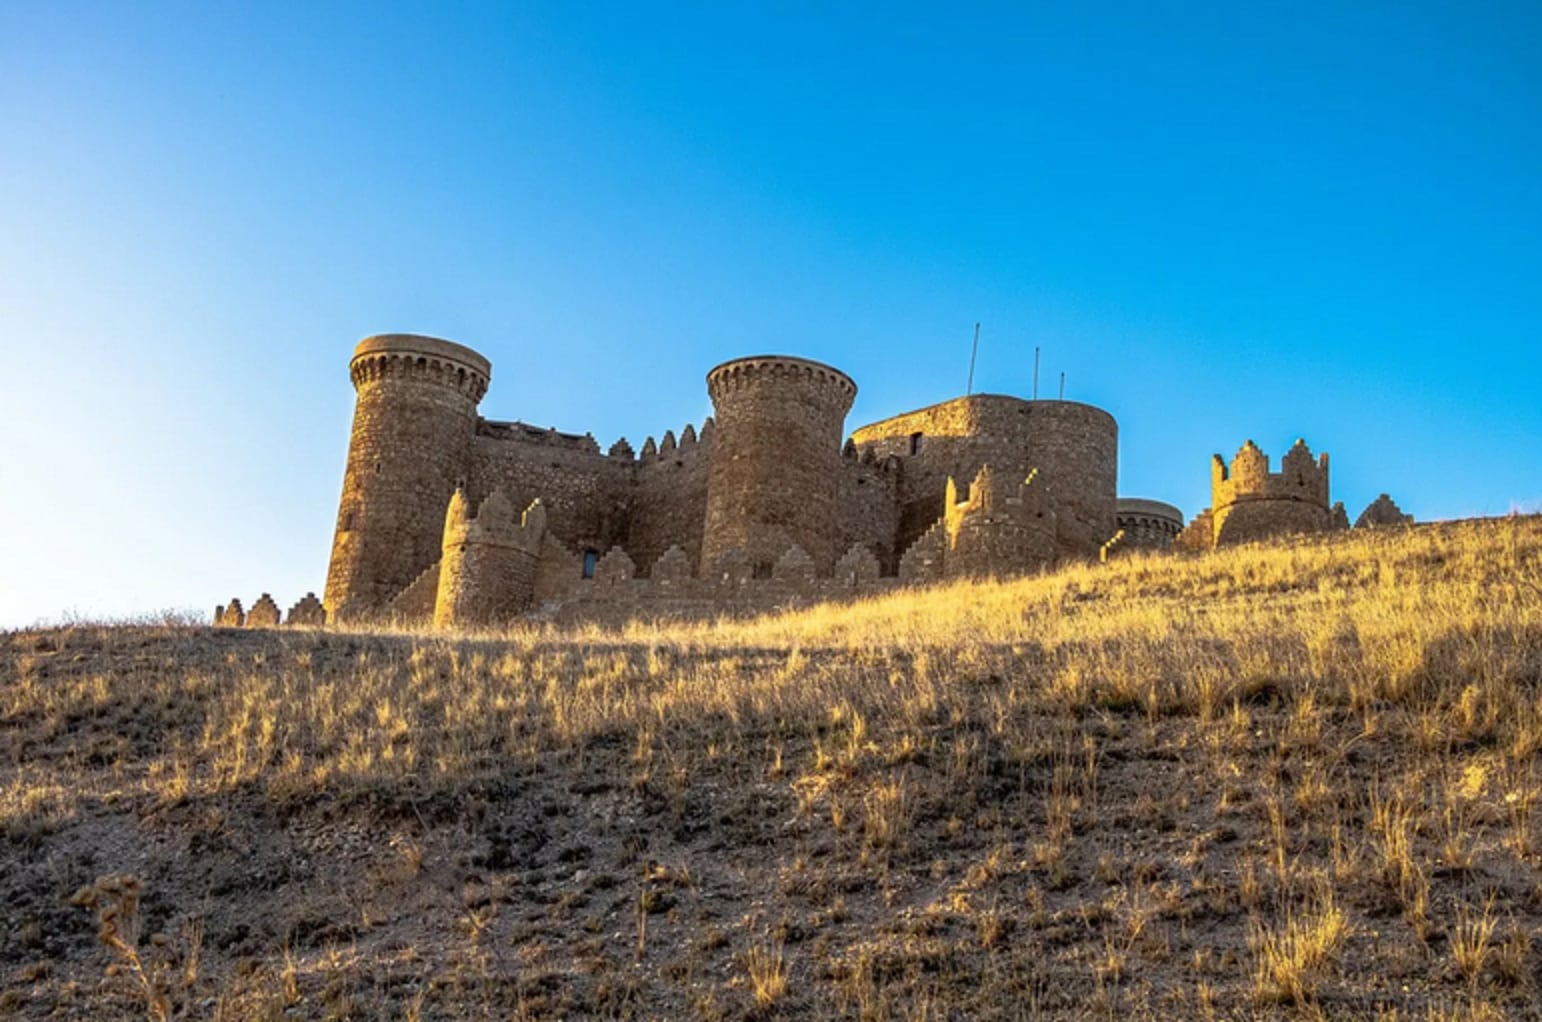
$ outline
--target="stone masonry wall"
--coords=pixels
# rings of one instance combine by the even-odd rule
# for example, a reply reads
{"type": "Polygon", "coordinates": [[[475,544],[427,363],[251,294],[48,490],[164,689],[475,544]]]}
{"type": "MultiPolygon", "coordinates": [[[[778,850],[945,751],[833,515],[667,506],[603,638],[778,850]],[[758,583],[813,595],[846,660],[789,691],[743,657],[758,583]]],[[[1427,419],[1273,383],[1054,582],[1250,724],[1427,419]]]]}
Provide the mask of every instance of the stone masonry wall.
{"type": "Polygon", "coordinates": [[[1328,531],[1336,527],[1343,512],[1329,507],[1329,456],[1325,453],[1314,459],[1305,442],[1299,439],[1281,459],[1279,472],[1271,472],[1268,457],[1249,439],[1228,466],[1218,454],[1212,458],[1212,500],[1213,546],[1218,546],[1262,540],[1293,533],[1328,531]]]}
{"type": "Polygon", "coordinates": [[[1180,509],[1166,503],[1136,498],[1120,498],[1117,503],[1117,526],[1122,535],[1119,545],[1120,550],[1139,549],[1165,550],[1171,547],[1185,525],[1180,509]]]}
{"type": "Polygon", "coordinates": [[[692,426],[686,426],[678,440],[669,431],[651,454],[647,443],[636,467],[629,527],[624,547],[642,572],[648,572],[656,560],[673,545],[681,547],[694,570],[701,558],[711,452],[715,439],[715,428],[704,427],[700,436],[692,426]]]}
{"type": "Polygon", "coordinates": [[[895,574],[899,552],[895,546],[899,523],[899,498],[900,471],[897,462],[859,458],[853,448],[851,456],[843,458],[839,474],[836,499],[837,521],[837,547],[845,552],[857,545],[871,551],[886,574],[895,574]]]}
{"type": "Polygon", "coordinates": [[[451,494],[468,472],[477,405],[490,379],[490,363],[469,349],[449,342],[412,335],[380,335],[359,343],[349,367],[357,398],[324,603],[329,614],[376,613],[438,558],[444,509],[451,494]]]}
{"type": "Polygon", "coordinates": [[[1093,557],[1116,530],[1117,470],[1117,427],[1111,415],[1090,405],[1059,401],[1030,401],[1002,395],[971,395],[887,419],[854,431],[852,439],[859,449],[879,457],[898,456],[902,463],[898,549],[902,552],[943,515],[943,493],[948,477],[968,481],[987,463],[996,472],[1022,480],[1036,467],[1049,505],[1057,520],[1057,548],[1060,556],[1093,557]]]}
{"type": "Polygon", "coordinates": [[[743,550],[755,575],[764,575],[791,546],[801,546],[812,559],[817,572],[828,575],[837,556],[836,498],[844,420],[856,393],[856,386],[844,373],[819,363],[791,357],[766,356],[734,360],[714,368],[706,378],[715,413],[716,433],[711,454],[702,555],[703,571],[731,550],[743,550]]]}
{"type": "Polygon", "coordinates": [[[517,423],[481,421],[473,445],[472,469],[467,490],[470,504],[477,507],[497,488],[507,493],[516,508],[524,508],[538,499],[547,507],[549,528],[565,543],[576,550],[593,549],[603,552],[626,538],[634,464],[630,458],[603,455],[593,437],[567,434],[517,423]]]}
{"type": "Polygon", "coordinates": [[[458,344],[410,335],[384,335],[361,342],[350,365],[358,396],[327,591],[327,611],[417,620],[438,609],[453,623],[495,622],[527,608],[599,601],[609,606],[661,598],[672,605],[769,606],[930,576],[951,567],[949,574],[1012,572],[1063,556],[1092,556],[1114,531],[1117,429],[1111,416],[1091,406],[981,394],[957,399],[860,428],[843,451],[839,444],[856,385],[839,370],[798,357],[760,356],[723,363],[707,375],[716,418],[634,449],[623,439],[603,453],[592,436],[479,418],[475,411],[491,376],[487,360],[458,344]],[[902,557],[922,533],[941,524],[950,477],[972,480],[987,463],[1000,484],[1000,500],[973,503],[932,556],[902,557]],[[457,523],[446,509],[495,508],[457,523]],[[540,528],[510,516],[536,513],[540,528]],[[1038,510],[1025,518],[1025,498],[1038,510]]]}
{"type": "Polygon", "coordinates": [[[1264,540],[1297,533],[1327,532],[1334,524],[1329,509],[1298,501],[1265,499],[1229,505],[1214,511],[1215,546],[1222,546],[1264,540]]]}

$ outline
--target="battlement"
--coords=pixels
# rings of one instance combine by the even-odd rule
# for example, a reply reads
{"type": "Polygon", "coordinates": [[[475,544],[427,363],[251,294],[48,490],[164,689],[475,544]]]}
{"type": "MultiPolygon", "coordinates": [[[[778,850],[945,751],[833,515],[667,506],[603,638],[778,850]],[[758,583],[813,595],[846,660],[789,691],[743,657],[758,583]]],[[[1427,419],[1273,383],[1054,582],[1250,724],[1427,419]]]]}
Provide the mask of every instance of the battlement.
{"type": "Polygon", "coordinates": [[[905,551],[900,560],[900,576],[910,581],[927,581],[950,577],[1013,574],[1038,569],[1056,560],[1056,516],[1036,468],[1020,479],[1013,473],[999,472],[984,464],[975,474],[963,496],[954,477],[946,479],[943,515],[905,551]]]}
{"type": "MultiPolygon", "coordinates": [[[[623,437],[603,448],[593,435],[477,416],[492,365],[469,347],[430,337],[385,333],[360,342],[349,364],[357,398],[324,605],[296,605],[290,617],[318,623],[372,617],[434,621],[451,626],[494,624],[573,601],[623,606],[629,601],[680,600],[708,606],[769,605],[929,579],[1014,574],[1136,547],[1202,548],[1296,532],[1348,527],[1342,508],[1328,503],[1328,461],[1297,441],[1275,470],[1251,440],[1229,461],[1212,458],[1213,504],[1185,530],[1178,510],[1160,502],[1117,498],[1118,426],[1110,413],[1089,404],[970,393],[846,431],[857,384],[842,370],[804,357],[766,354],[723,361],[705,375],[713,416],[632,443],[623,437]]],[[[218,611],[221,621],[263,624],[278,616],[270,599],[247,610],[234,602],[218,611]]],[[[1385,498],[1362,515],[1364,524],[1398,524],[1406,518],[1385,498]]]]}
{"type": "Polygon", "coordinates": [[[503,489],[496,488],[483,500],[474,517],[469,514],[470,503],[462,489],[456,489],[445,512],[442,551],[434,603],[434,623],[443,626],[463,626],[505,620],[528,607],[532,599],[536,569],[546,537],[547,510],[539,499],[534,501],[521,513],[503,489]]]}
{"type": "MultiPolygon", "coordinates": [[[[641,463],[664,460],[672,456],[687,456],[711,444],[716,427],[710,415],[705,420],[699,433],[693,424],[685,424],[677,439],[673,430],[666,430],[660,440],[656,441],[651,435],[646,438],[641,451],[635,458],[641,463]]],[[[618,443],[626,445],[626,450],[630,451],[630,445],[623,437],[618,443]]]]}
{"type": "Polygon", "coordinates": [[[1246,442],[1228,465],[1218,453],[1211,459],[1212,507],[1203,511],[1175,540],[1183,549],[1198,549],[1268,539],[1289,534],[1327,531],[1348,526],[1341,505],[1329,506],[1329,456],[1324,453],[1315,458],[1304,440],[1298,439],[1280,460],[1280,471],[1271,473],[1268,458],[1251,439],[1246,442]]]}
{"type": "Polygon", "coordinates": [[[497,421],[479,418],[476,427],[476,435],[502,441],[515,442],[599,454],[601,449],[591,433],[580,434],[562,433],[551,427],[543,428],[519,421],[497,421]]]}
{"type": "Polygon", "coordinates": [[[843,372],[820,362],[793,356],[762,355],[735,359],[721,364],[710,370],[707,376],[708,392],[715,403],[742,386],[782,382],[806,381],[829,387],[845,397],[843,413],[855,398],[857,387],[854,381],[843,372]]]}
{"type": "Polygon", "coordinates": [[[456,391],[476,403],[484,396],[490,383],[491,363],[472,349],[445,340],[412,334],[384,334],[366,338],[356,346],[350,365],[350,375],[356,389],[384,380],[406,380],[441,385],[456,391]]]}
{"type": "Polygon", "coordinates": [[[1302,501],[1327,508],[1329,504],[1329,456],[1325,452],[1315,459],[1304,440],[1299,439],[1280,460],[1280,472],[1270,472],[1268,456],[1249,438],[1228,466],[1219,454],[1212,456],[1212,506],[1217,510],[1242,501],[1266,499],[1302,501]]]}
{"type": "Polygon", "coordinates": [[[1177,507],[1160,501],[1138,498],[1119,498],[1116,507],[1116,518],[1119,540],[1117,546],[1105,550],[1105,561],[1108,552],[1116,550],[1121,552],[1133,549],[1165,550],[1170,548],[1185,526],[1182,513],[1177,507]]]}
{"type": "Polygon", "coordinates": [[[496,489],[484,499],[474,516],[470,512],[470,503],[462,489],[456,489],[446,510],[443,545],[445,549],[467,544],[513,547],[536,553],[546,529],[547,511],[539,500],[534,501],[522,512],[517,512],[514,504],[502,489],[496,489]]]}
{"type": "Polygon", "coordinates": [[[647,437],[640,452],[636,452],[626,437],[620,437],[606,449],[602,449],[592,433],[577,434],[558,431],[555,427],[540,427],[517,420],[501,421],[479,418],[476,425],[476,437],[494,441],[585,454],[621,462],[647,461],[677,452],[688,452],[701,444],[710,443],[714,430],[713,418],[708,416],[699,431],[694,424],[686,423],[677,439],[673,430],[666,430],[661,441],[655,441],[652,436],[647,437]]]}

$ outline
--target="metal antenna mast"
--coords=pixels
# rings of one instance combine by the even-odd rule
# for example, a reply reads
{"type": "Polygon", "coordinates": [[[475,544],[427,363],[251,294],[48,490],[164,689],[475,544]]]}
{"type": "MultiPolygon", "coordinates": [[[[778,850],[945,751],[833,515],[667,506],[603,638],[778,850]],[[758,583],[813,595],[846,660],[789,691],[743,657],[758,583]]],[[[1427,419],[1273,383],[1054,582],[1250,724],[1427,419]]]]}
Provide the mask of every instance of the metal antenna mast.
{"type": "Polygon", "coordinates": [[[968,383],[966,389],[966,396],[972,393],[972,386],[978,349],[978,345],[980,330],[980,323],[976,322],[974,330],[974,337],[968,379],[968,383]]]}
{"type": "Polygon", "coordinates": [[[1064,401],[1065,377],[1065,372],[1062,371],[1060,375],[1059,400],[1064,401]]]}
{"type": "Polygon", "coordinates": [[[1033,385],[1032,394],[1034,400],[1038,400],[1038,390],[1040,359],[1040,347],[1036,345],[1034,355],[1033,385]]]}

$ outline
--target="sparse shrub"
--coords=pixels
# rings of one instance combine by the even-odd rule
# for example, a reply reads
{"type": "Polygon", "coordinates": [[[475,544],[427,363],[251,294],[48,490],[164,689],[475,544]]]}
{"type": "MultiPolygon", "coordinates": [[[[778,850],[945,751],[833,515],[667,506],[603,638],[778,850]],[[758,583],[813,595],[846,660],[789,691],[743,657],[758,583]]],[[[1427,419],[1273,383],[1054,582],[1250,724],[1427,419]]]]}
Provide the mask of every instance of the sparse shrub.
{"type": "Polygon", "coordinates": [[[787,990],[787,968],[781,945],[756,944],[750,947],[745,956],[745,964],[755,1002],[760,1008],[768,1008],[781,1000],[787,990]]]}
{"type": "Polygon", "coordinates": [[[1325,886],[1315,893],[1303,910],[1287,907],[1277,926],[1255,919],[1250,927],[1250,943],[1255,958],[1254,989],[1259,998],[1267,1002],[1302,1003],[1315,995],[1323,973],[1342,945],[1349,932],[1348,920],[1335,902],[1331,889],[1325,886]]]}
{"type": "Polygon", "coordinates": [[[139,911],[142,885],[136,876],[115,874],[99,877],[93,884],[76,891],[71,900],[72,904],[95,911],[99,925],[97,939],[109,948],[134,979],[150,1019],[162,1022],[170,1018],[172,1005],[166,989],[166,963],[158,960],[146,961],[139,949],[141,920],[139,911]]]}

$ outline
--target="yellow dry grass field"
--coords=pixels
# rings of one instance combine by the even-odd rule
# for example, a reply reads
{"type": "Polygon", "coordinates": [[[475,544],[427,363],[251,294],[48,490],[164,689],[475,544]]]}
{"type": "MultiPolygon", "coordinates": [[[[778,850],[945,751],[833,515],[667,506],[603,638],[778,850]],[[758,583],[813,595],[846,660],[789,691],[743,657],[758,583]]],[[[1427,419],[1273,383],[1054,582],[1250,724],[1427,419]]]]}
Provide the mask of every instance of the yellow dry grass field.
{"type": "Polygon", "coordinates": [[[503,1019],[1538,1018],[1542,958],[1542,518],[1516,517],[1248,546],[1198,558],[1140,556],[1013,581],[962,584],[747,620],[514,629],[469,637],[399,631],[235,631],[173,623],[74,627],[0,634],[0,1016],[28,1019],[503,1019]]]}

